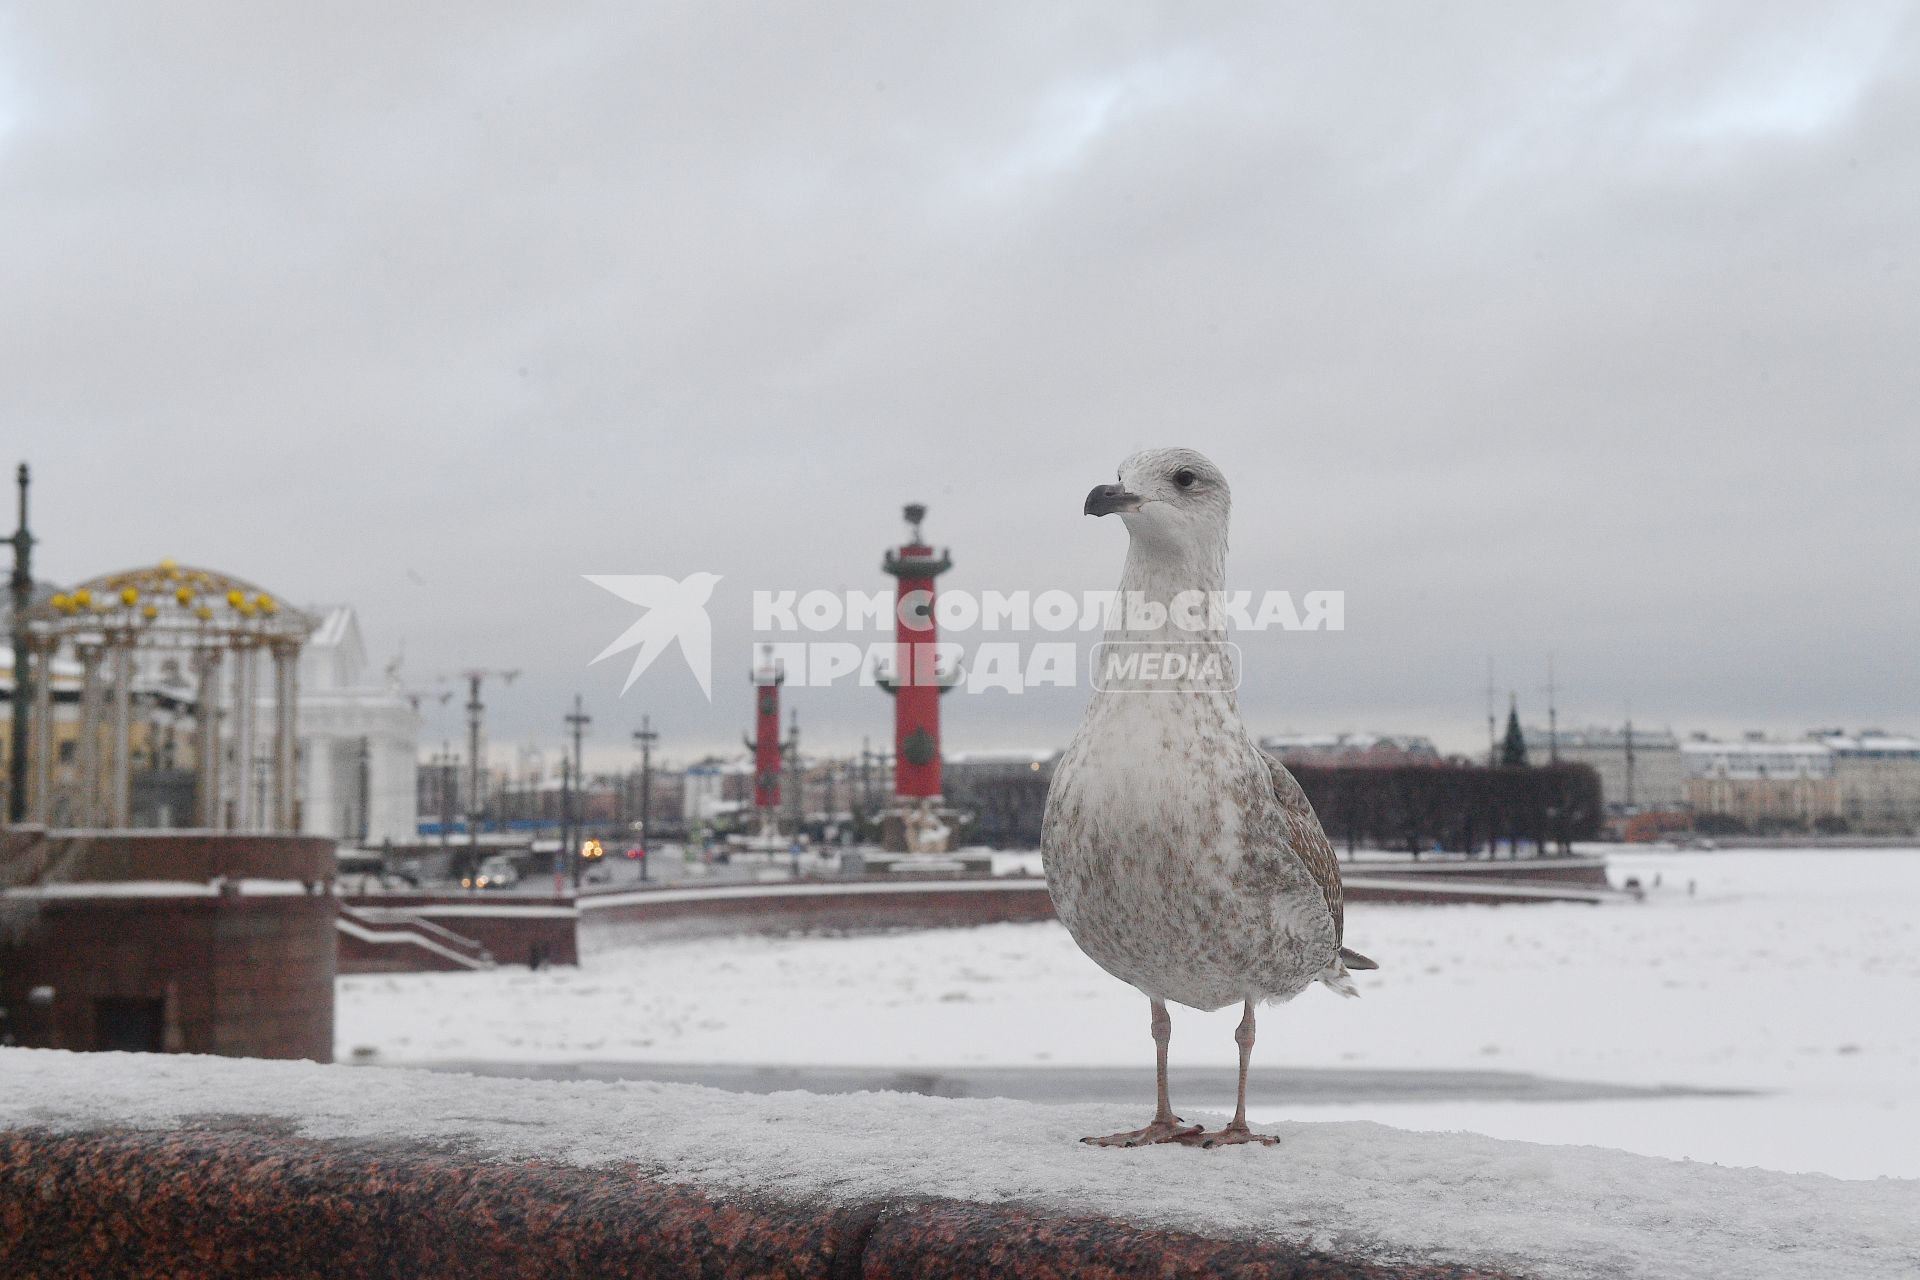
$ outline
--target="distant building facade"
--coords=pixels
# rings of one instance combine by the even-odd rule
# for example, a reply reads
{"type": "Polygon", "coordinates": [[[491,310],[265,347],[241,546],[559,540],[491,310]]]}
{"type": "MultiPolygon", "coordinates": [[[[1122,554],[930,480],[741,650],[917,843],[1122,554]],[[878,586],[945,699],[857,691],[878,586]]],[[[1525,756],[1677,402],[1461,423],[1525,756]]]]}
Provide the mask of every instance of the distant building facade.
{"type": "Polygon", "coordinates": [[[946,801],[967,815],[969,841],[1002,849],[1038,847],[1047,793],[1060,752],[1052,750],[1009,750],[950,753],[945,760],[943,786],[946,801]]]}
{"type": "Polygon", "coordinates": [[[1395,767],[1410,765],[1441,765],[1443,759],[1430,740],[1422,736],[1343,732],[1323,734],[1283,734],[1264,737],[1259,740],[1260,749],[1290,765],[1327,766],[1395,767]]]}
{"type": "Polygon", "coordinates": [[[689,829],[735,815],[750,807],[753,766],[750,757],[730,760],[710,759],[688,767],[682,777],[681,814],[689,829]]]}
{"type": "Polygon", "coordinates": [[[390,674],[379,678],[371,670],[354,609],[344,605],[309,609],[321,621],[302,653],[299,666],[298,725],[301,744],[301,831],[374,846],[384,841],[407,843],[416,838],[418,715],[390,674]]]}
{"type": "Polygon", "coordinates": [[[1834,779],[1839,798],[1840,812],[1850,831],[1880,835],[1910,834],[1920,831],[1920,737],[1889,735],[1873,729],[1856,734],[1820,733],[1814,737],[1832,753],[1834,779]]]}
{"type": "Polygon", "coordinates": [[[1668,729],[1631,729],[1631,752],[1626,728],[1593,727],[1550,731],[1536,726],[1526,729],[1525,736],[1534,764],[1547,764],[1556,753],[1560,762],[1589,765],[1601,776],[1603,802],[1609,811],[1674,811],[1687,804],[1688,771],[1680,749],[1680,740],[1668,729]]]}
{"type": "Polygon", "coordinates": [[[1772,829],[1811,829],[1842,818],[1839,786],[1835,774],[1835,752],[1822,741],[1777,741],[1756,735],[1736,741],[1692,740],[1680,745],[1686,769],[1687,798],[1697,820],[1708,816],[1731,820],[1748,831],[1763,832],[1772,829]]]}

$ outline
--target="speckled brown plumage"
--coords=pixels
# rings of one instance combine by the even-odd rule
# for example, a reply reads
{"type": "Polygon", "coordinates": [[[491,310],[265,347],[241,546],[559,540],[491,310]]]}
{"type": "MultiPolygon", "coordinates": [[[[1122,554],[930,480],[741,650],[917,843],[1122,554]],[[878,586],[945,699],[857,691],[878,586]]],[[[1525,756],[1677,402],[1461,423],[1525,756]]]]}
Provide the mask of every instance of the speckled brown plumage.
{"type": "Polygon", "coordinates": [[[1337,855],[1300,784],[1279,760],[1267,757],[1275,795],[1281,807],[1287,827],[1289,848],[1298,856],[1320,888],[1333,921],[1336,948],[1344,941],[1344,920],[1342,884],[1337,855]]]}

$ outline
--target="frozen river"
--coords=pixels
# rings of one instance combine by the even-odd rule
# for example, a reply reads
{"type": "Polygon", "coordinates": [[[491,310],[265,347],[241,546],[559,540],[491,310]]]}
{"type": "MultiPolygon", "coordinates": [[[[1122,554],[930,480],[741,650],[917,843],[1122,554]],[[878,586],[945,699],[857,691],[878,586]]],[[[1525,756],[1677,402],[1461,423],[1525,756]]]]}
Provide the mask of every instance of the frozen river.
{"type": "MultiPolygon", "coordinates": [[[[1920,1175],[1920,852],[1841,850],[1616,854],[1613,874],[1657,885],[1641,906],[1444,907],[1352,904],[1347,939],[1384,966],[1358,978],[1365,997],[1346,1002],[1319,988],[1263,1014],[1255,1067],[1255,1119],[1364,1118],[1415,1129],[1466,1129],[1501,1137],[1617,1147],[1652,1154],[1852,1177],[1920,1175]]],[[[470,1062],[559,1073],[679,1075],[756,1088],[752,1067],[832,1068],[782,1079],[759,1074],[758,1087],[900,1087],[1032,1097],[1109,1097],[1149,1077],[1145,1000],[1095,968],[1055,924],[835,938],[713,940],[591,952],[580,969],[341,979],[338,1056],[369,1048],[383,1064],[470,1062]]],[[[1175,1106],[1187,1112],[1230,1107],[1235,1013],[1174,1010],[1175,1106]]]]}

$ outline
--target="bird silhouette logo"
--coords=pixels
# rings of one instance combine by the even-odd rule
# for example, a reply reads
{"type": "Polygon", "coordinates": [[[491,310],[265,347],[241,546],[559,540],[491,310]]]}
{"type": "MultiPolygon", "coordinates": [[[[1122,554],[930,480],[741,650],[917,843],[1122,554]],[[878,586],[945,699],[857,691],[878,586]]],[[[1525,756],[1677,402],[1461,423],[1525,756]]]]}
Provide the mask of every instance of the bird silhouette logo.
{"type": "Polygon", "coordinates": [[[661,654],[677,641],[682,654],[706,697],[711,703],[711,622],[705,609],[720,575],[698,571],[679,581],[665,575],[583,575],[588,581],[645,610],[641,618],[591,660],[590,665],[637,646],[638,651],[621,691],[622,696],[661,654]]]}

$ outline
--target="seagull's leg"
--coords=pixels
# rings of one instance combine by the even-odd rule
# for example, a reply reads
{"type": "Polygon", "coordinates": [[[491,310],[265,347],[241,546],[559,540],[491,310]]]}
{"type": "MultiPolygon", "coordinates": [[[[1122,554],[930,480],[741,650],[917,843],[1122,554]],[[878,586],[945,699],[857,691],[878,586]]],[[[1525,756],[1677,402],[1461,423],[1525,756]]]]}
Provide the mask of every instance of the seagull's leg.
{"type": "Polygon", "coordinates": [[[1130,1147],[1175,1141],[1189,1140],[1201,1134],[1200,1126],[1184,1126],[1171,1110],[1167,1077],[1168,1045],[1171,1033],[1171,1020],[1163,1000],[1151,998],[1151,1028],[1156,1047],[1157,1085],[1157,1104],[1154,1119],[1144,1128],[1105,1136],[1084,1138],[1083,1142],[1094,1145],[1130,1147]]]}
{"type": "Polygon", "coordinates": [[[1246,1089],[1252,1049],[1255,1041],[1255,1017],[1253,1000],[1245,1001],[1243,1018],[1236,1030],[1235,1039],[1239,1049],[1239,1071],[1236,1112],[1230,1123],[1222,1130],[1201,1134],[1185,1141],[1205,1147],[1253,1143],[1272,1146],[1278,1143],[1278,1137],[1251,1132],[1246,1119],[1246,1089]]]}

